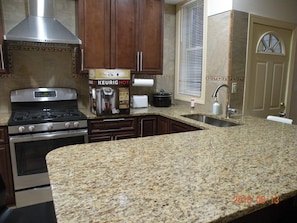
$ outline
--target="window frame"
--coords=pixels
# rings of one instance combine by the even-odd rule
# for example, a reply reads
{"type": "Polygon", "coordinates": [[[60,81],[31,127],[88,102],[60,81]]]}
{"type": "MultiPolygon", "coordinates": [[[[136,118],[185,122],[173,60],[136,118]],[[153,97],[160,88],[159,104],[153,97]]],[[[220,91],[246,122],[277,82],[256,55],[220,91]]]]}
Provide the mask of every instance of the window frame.
{"type": "Polygon", "coordinates": [[[182,35],[181,30],[182,32],[181,25],[181,21],[183,16],[182,11],[182,6],[186,4],[189,4],[196,0],[186,0],[188,1],[184,1],[176,6],[176,55],[175,62],[176,60],[175,67],[175,84],[174,99],[183,101],[187,101],[189,102],[193,97],[195,101],[195,103],[201,104],[205,104],[206,74],[206,55],[207,47],[206,49],[207,43],[207,0],[203,0],[204,2],[204,9],[203,34],[203,45],[202,66],[202,74],[201,78],[202,84],[201,89],[201,93],[200,97],[194,96],[192,95],[182,94],[178,92],[179,86],[179,82],[181,66],[181,38],[182,35]]]}

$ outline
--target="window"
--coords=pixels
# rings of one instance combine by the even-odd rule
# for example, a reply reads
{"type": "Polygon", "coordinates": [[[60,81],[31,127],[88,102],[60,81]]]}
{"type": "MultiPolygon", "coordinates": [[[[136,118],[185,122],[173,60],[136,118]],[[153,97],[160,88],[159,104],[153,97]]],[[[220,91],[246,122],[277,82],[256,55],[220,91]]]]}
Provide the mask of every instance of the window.
{"type": "Polygon", "coordinates": [[[282,43],[277,36],[277,35],[271,32],[267,32],[269,33],[265,33],[260,39],[258,43],[257,50],[258,54],[259,53],[278,54],[283,55],[283,50],[282,43]]]}
{"type": "Polygon", "coordinates": [[[192,0],[178,6],[177,19],[177,58],[175,94],[175,98],[178,99],[188,101],[192,98],[195,98],[195,101],[199,103],[204,103],[204,82],[203,67],[204,47],[203,49],[204,41],[204,0],[192,0]]]}

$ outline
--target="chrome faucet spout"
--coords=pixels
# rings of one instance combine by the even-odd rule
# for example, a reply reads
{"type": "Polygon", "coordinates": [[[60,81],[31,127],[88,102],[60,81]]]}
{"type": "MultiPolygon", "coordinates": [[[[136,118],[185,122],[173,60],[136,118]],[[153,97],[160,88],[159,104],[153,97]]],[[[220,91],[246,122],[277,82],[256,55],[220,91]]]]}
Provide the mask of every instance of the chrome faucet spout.
{"type": "Polygon", "coordinates": [[[229,93],[229,98],[230,96],[230,89],[228,85],[226,84],[222,84],[218,86],[215,90],[212,96],[213,97],[217,97],[218,91],[221,89],[219,88],[226,87],[228,89],[229,93]]]}
{"type": "Polygon", "coordinates": [[[215,90],[212,96],[213,97],[217,98],[218,91],[223,87],[226,87],[228,90],[228,100],[226,104],[226,118],[228,119],[230,118],[230,114],[232,113],[236,113],[237,112],[236,109],[234,109],[230,108],[231,92],[230,87],[226,84],[222,84],[218,86],[215,90]]]}

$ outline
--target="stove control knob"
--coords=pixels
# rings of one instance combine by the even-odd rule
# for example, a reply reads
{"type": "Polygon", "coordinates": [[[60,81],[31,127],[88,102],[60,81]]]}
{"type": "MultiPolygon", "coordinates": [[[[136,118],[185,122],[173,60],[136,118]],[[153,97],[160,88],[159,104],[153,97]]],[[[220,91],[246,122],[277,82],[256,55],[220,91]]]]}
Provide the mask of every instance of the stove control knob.
{"type": "Polygon", "coordinates": [[[18,129],[19,132],[21,133],[25,131],[25,127],[24,126],[20,126],[18,129]]]}
{"type": "Polygon", "coordinates": [[[70,122],[66,122],[65,125],[66,128],[70,128],[70,122]]]}
{"type": "Polygon", "coordinates": [[[73,123],[74,127],[77,127],[75,128],[79,127],[79,123],[80,122],[76,121],[73,123]]]}
{"type": "Polygon", "coordinates": [[[53,126],[54,127],[52,123],[49,123],[47,127],[48,127],[48,130],[53,130],[53,126]]]}
{"type": "Polygon", "coordinates": [[[30,132],[34,131],[35,127],[34,125],[30,125],[28,128],[30,132]]]}

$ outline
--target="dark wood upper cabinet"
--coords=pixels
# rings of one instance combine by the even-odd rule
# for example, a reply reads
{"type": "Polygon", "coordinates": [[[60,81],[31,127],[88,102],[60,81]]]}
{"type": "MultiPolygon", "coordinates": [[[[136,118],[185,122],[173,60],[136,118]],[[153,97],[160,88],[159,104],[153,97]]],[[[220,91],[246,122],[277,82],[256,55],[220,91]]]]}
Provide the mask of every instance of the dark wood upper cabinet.
{"type": "Polygon", "coordinates": [[[79,0],[79,36],[83,42],[82,47],[84,60],[83,61],[85,69],[100,68],[109,68],[130,69],[132,73],[162,74],[163,48],[163,20],[164,0],[79,0]]]}
{"type": "Polygon", "coordinates": [[[0,0],[0,45],[1,43],[0,48],[0,75],[3,74],[7,74],[8,72],[6,61],[5,58],[7,57],[4,54],[4,49],[3,45],[4,41],[3,37],[4,33],[4,23],[2,7],[2,3],[0,0]]]}
{"type": "Polygon", "coordinates": [[[140,54],[139,63],[139,67],[138,71],[141,73],[147,73],[162,74],[163,64],[163,32],[164,28],[163,26],[164,8],[164,4],[163,0],[140,0],[139,3],[139,20],[138,27],[139,29],[137,33],[139,38],[138,49],[138,53],[140,54]]]}
{"type": "Polygon", "coordinates": [[[110,50],[110,26],[107,24],[110,23],[110,5],[111,1],[107,0],[78,0],[79,20],[79,36],[83,42],[81,47],[83,51],[83,58],[84,68],[101,68],[109,66],[110,50]]]}

